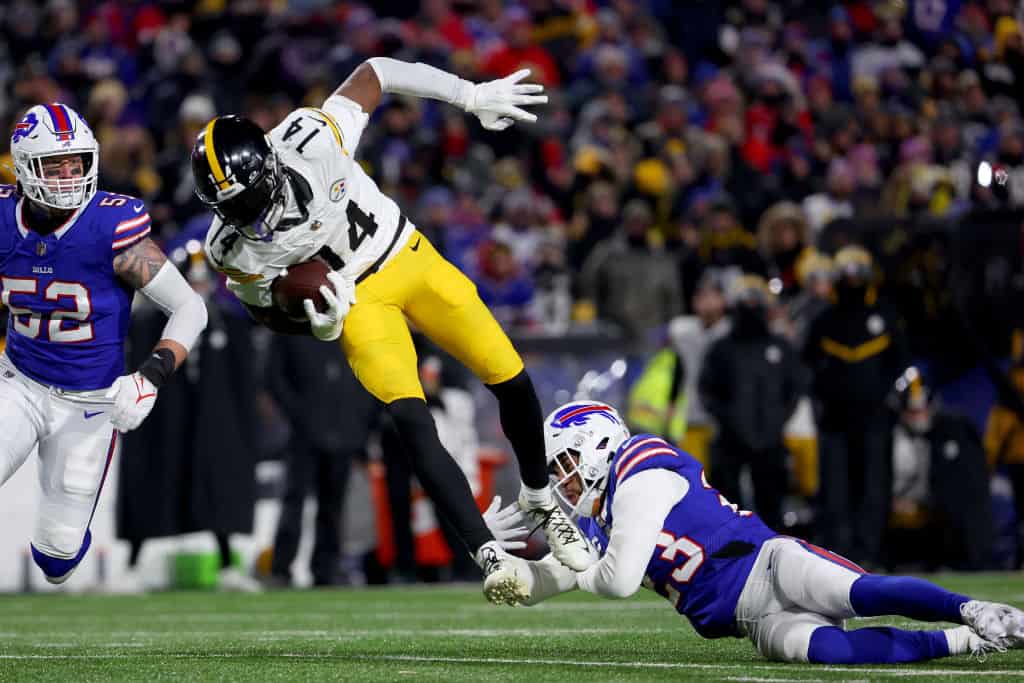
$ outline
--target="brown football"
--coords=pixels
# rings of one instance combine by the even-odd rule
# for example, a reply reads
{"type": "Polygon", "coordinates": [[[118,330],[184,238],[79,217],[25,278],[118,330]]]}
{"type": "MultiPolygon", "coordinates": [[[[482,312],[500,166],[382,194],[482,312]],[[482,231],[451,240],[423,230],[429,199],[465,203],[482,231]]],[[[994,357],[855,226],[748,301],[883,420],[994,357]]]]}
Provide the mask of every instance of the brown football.
{"type": "Polygon", "coordinates": [[[330,268],[320,260],[312,260],[288,266],[286,274],[276,277],[271,286],[271,293],[275,305],[294,319],[307,319],[303,304],[304,299],[311,299],[318,311],[326,311],[326,303],[318,288],[324,285],[330,286],[327,276],[330,268]]]}

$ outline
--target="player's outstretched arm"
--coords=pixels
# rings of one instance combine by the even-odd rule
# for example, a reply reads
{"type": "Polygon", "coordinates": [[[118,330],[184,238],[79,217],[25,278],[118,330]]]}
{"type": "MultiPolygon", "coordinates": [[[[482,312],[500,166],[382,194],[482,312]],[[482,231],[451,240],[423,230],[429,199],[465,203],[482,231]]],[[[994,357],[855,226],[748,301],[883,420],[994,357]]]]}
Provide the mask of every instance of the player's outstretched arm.
{"type": "Polygon", "coordinates": [[[650,559],[661,537],[665,520],[671,510],[688,493],[689,485],[686,479],[673,472],[663,469],[651,469],[634,474],[619,485],[612,506],[613,523],[604,557],[577,576],[578,587],[585,591],[612,598],[623,598],[631,596],[639,590],[650,559]]]}
{"type": "Polygon", "coordinates": [[[526,562],[530,575],[527,580],[530,588],[528,597],[522,604],[526,606],[532,606],[550,598],[577,589],[577,573],[563,565],[550,553],[538,561],[526,562]]]}
{"type": "Polygon", "coordinates": [[[149,358],[133,373],[119,377],[107,394],[116,402],[111,414],[111,422],[119,431],[126,432],[138,427],[152,409],[159,388],[184,361],[189,351],[207,324],[207,311],[202,297],[197,294],[151,239],[146,238],[114,256],[113,265],[115,274],[124,282],[144,295],[169,316],[160,339],[149,358]]]}
{"type": "Polygon", "coordinates": [[[372,113],[379,104],[384,93],[394,93],[439,100],[450,103],[478,117],[483,127],[492,130],[504,130],[517,121],[536,122],[537,116],[521,107],[547,103],[541,84],[519,83],[531,74],[529,69],[523,69],[501,79],[475,84],[450,73],[423,63],[411,63],[384,57],[374,57],[361,64],[334,93],[358,103],[365,113],[372,113]]]}

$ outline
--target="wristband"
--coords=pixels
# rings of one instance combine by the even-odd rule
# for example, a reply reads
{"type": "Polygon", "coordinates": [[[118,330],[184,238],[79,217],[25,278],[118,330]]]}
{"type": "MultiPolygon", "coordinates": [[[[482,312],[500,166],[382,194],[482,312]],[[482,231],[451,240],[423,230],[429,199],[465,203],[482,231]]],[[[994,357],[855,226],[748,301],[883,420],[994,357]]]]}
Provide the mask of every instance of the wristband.
{"type": "Polygon", "coordinates": [[[175,368],[175,358],[173,353],[170,349],[164,348],[159,348],[154,350],[150,357],[139,366],[138,372],[153,384],[155,387],[160,388],[167,380],[173,372],[175,368]]]}

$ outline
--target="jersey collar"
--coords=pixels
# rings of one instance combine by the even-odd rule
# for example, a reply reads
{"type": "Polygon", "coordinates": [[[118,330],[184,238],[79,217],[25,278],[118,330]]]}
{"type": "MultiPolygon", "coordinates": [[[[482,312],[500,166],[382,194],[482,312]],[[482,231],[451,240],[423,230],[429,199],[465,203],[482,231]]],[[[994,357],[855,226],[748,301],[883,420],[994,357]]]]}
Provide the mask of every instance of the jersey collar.
{"type": "MultiPolygon", "coordinates": [[[[76,209],[65,221],[58,229],[46,236],[52,236],[59,240],[73,227],[84,210],[84,209],[92,202],[91,198],[90,201],[76,209]]],[[[28,201],[25,197],[21,197],[18,202],[16,209],[16,223],[18,231],[23,239],[33,232],[27,225],[24,219],[25,202],[28,201]]]]}

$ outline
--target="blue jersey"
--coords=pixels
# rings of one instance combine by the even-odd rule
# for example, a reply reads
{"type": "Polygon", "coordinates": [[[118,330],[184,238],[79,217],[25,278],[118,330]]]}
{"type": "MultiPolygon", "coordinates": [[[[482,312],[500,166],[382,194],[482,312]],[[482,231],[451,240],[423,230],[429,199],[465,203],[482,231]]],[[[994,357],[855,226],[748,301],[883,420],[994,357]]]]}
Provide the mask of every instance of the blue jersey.
{"type": "Polygon", "coordinates": [[[124,342],[128,331],[133,290],[118,279],[113,270],[113,256],[145,238],[150,229],[150,218],[141,199],[99,191],[59,229],[45,237],[26,228],[23,213],[27,208],[12,186],[0,185],[0,291],[9,316],[6,353],[18,370],[36,381],[68,390],[93,390],[108,387],[124,372],[124,342]]]}
{"type": "Polygon", "coordinates": [[[762,543],[777,535],[753,513],[739,510],[708,484],[701,464],[689,454],[650,434],[633,436],[621,445],[611,462],[604,501],[598,518],[581,520],[581,529],[603,554],[607,548],[608,532],[613,526],[612,507],[617,487],[640,472],[652,469],[666,469],[684,477],[689,485],[688,493],[670,512],[665,520],[659,540],[648,563],[644,584],[672,602],[678,612],[688,617],[695,630],[705,638],[739,635],[735,621],[736,604],[762,543]]]}

